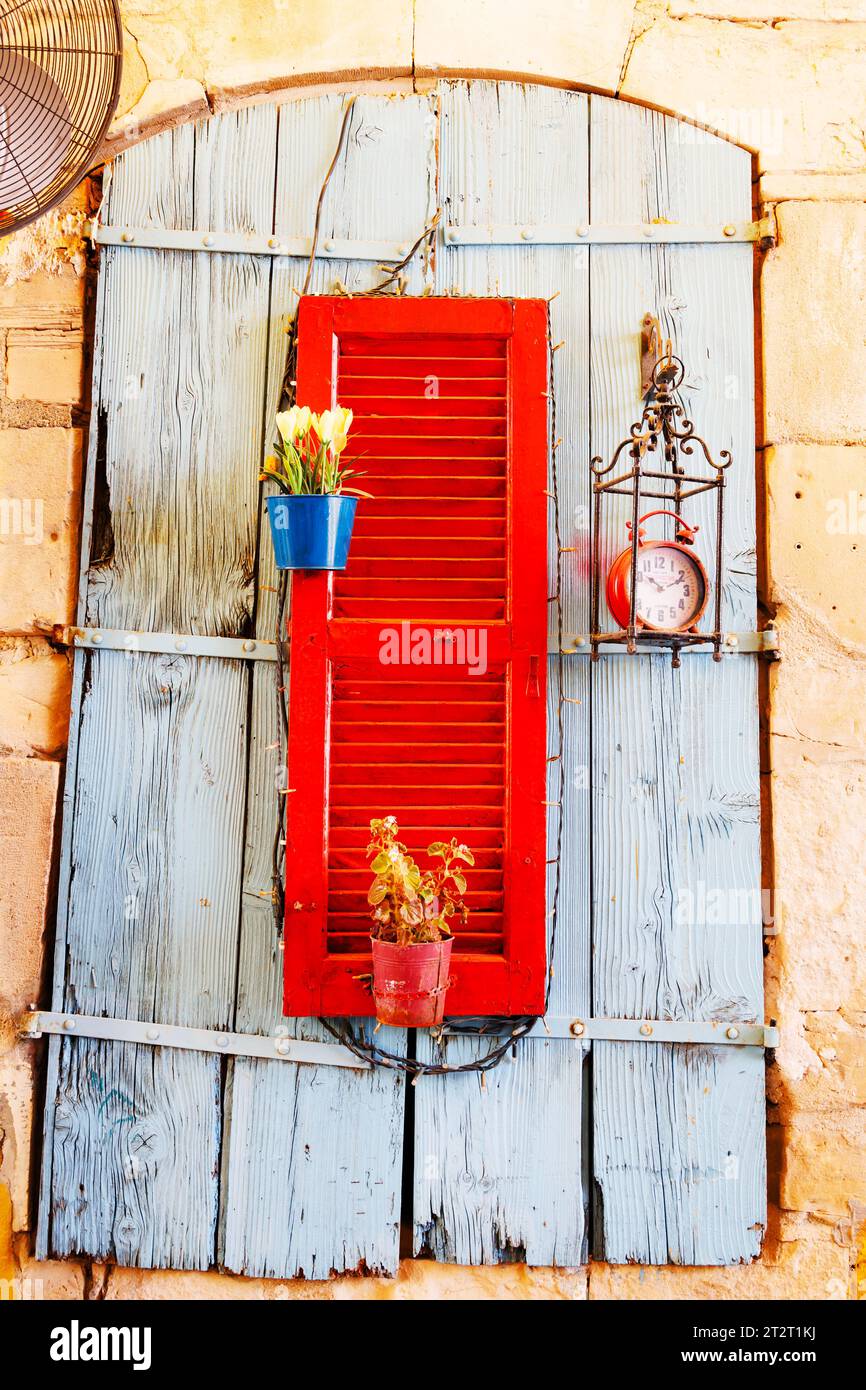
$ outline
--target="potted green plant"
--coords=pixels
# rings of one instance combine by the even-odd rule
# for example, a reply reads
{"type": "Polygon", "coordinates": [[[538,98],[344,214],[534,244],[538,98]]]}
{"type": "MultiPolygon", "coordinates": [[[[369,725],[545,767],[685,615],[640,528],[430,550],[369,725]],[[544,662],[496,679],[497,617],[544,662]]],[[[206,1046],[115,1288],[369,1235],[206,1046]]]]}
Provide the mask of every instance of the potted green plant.
{"type": "Polygon", "coordinates": [[[462,866],[475,864],[470,849],[456,840],[430,843],[427,854],[439,862],[422,872],[398,837],[399,827],[393,815],[370,821],[371,837],[367,852],[374,878],[368,894],[372,920],[373,991],[378,1021],[395,1026],[427,1027],[442,1023],[446,992],[451,982],[449,973],[452,944],[452,919],[459,918],[464,925],[470,914],[465,902],[466,880],[462,866]]]}
{"type": "Polygon", "coordinates": [[[339,406],[316,415],[307,407],[294,407],[275,416],[278,433],[274,453],[266,458],[260,478],[275,483],[280,491],[266,502],[277,567],[284,570],[309,569],[341,570],[346,566],[358,496],[370,496],[346,485],[355,470],[346,466],[343,456],[354,412],[339,406]]]}

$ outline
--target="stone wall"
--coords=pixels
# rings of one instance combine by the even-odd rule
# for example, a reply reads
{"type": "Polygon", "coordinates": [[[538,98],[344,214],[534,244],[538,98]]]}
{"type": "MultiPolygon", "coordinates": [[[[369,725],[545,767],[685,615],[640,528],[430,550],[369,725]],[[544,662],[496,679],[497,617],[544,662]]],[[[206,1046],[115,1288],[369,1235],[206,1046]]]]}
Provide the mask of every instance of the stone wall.
{"type": "Polygon", "coordinates": [[[67,208],[0,246],[0,499],[0,738],[0,1280],[19,1279],[21,1292],[51,1298],[438,1298],[853,1298],[866,1292],[866,934],[860,894],[866,860],[866,618],[861,610],[866,572],[866,0],[540,0],[533,6],[502,0],[371,0],[351,7],[337,0],[188,0],[122,0],[127,46],[123,90],[108,153],[161,128],[297,84],[384,82],[387,88],[421,86],[447,72],[523,76],[620,94],[705,123],[757,152],[758,199],[778,212],[779,240],[762,265],[758,348],[762,374],[758,467],[767,503],[763,601],[780,633],[784,656],[765,679],[767,869],[775,920],[767,951],[768,1016],[779,1020],[783,1041],[769,1070],[771,1221],[761,1262],[731,1270],[591,1266],[581,1271],[466,1270],[409,1262],[395,1281],[341,1279],[321,1285],[103,1268],[89,1263],[35,1264],[31,1252],[38,1048],[17,1042],[14,1018],[39,993],[51,920],[57,798],[68,716],[69,661],[44,635],[72,618],[86,393],[89,277],[79,226],[91,192],[85,184],[67,208]]]}

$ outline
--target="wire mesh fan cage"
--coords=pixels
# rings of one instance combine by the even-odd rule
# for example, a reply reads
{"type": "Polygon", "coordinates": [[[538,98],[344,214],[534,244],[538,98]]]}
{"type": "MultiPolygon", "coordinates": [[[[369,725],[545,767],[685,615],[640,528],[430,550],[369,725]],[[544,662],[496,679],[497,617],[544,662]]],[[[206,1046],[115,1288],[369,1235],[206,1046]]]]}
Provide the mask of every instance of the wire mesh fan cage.
{"type": "Polygon", "coordinates": [[[117,105],[122,65],[122,30],[117,0],[0,0],[0,236],[32,221],[62,200],[91,167],[117,105]]]}

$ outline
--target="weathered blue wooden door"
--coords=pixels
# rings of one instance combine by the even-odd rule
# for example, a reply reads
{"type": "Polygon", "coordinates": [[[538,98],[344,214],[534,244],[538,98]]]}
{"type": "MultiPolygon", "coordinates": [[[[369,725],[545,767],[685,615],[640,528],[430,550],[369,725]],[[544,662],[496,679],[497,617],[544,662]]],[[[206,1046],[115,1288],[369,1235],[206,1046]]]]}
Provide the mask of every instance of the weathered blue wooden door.
{"type": "MultiPolygon", "coordinates": [[[[268,898],[277,786],[272,665],[243,657],[184,655],[183,634],[265,641],[275,632],[275,585],[256,481],[283,375],[286,325],[303,282],[316,199],[337,142],[345,99],[334,95],[235,112],[146,141],[117,160],[101,220],[120,230],[196,232],[183,249],[157,249],[132,239],[102,252],[79,622],[99,630],[177,635],[152,654],[139,643],[78,651],[66,796],[53,1009],[211,1030],[213,1051],[69,1036],[51,1039],[39,1242],[41,1255],[85,1252],[131,1265],[227,1269],[282,1277],[397,1268],[401,1211],[413,1210],[415,1250],[463,1264],[522,1258],[533,1264],[576,1265],[586,1260],[591,1187],[596,1254],[613,1261],[729,1263],[756,1255],[765,1218],[762,1053],[756,1048],[532,1037],[481,1086],[477,1075],[423,1079],[414,1091],[413,1133],[407,1133],[401,1075],[219,1054],[221,1029],[271,1038],[327,1039],[317,1020],[281,1019],[281,965],[268,898]],[[204,237],[220,231],[261,237],[260,249],[208,250],[204,237]],[[412,1203],[402,1195],[404,1146],[414,1158],[412,1203]]],[[[638,336],[644,313],[654,312],[692,370],[681,396],[714,447],[732,449],[724,627],[755,628],[752,249],[741,237],[654,242],[654,228],[741,225],[752,216],[747,152],[670,118],[610,99],[514,84],[445,82],[435,94],[357,99],[340,168],[326,199],[312,292],[367,289],[381,278],[376,246],[411,246],[442,207],[435,248],[412,262],[405,291],[550,298],[559,539],[550,545],[551,595],[560,581],[563,631],[585,635],[589,626],[589,456],[609,452],[640,412],[638,336]],[[620,229],[581,245],[579,228],[620,229]]],[[[675,672],[666,656],[604,656],[594,668],[579,648],[550,662],[549,908],[557,920],[551,1015],[745,1021],[762,1018],[757,693],[754,656],[688,654],[675,672]],[[750,909],[707,922],[698,908],[708,889],[750,909]]],[[[448,1061],[468,1059],[489,1044],[452,1038],[448,1061]]]]}

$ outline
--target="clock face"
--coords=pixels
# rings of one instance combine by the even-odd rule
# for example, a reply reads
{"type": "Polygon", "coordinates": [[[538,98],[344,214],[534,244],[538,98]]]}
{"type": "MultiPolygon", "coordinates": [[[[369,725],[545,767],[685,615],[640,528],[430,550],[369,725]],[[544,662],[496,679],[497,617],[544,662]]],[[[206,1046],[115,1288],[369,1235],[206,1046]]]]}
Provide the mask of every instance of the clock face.
{"type": "Polygon", "coordinates": [[[672,545],[660,544],[642,546],[638,553],[637,573],[636,617],[645,625],[657,630],[678,630],[687,628],[696,622],[704,607],[706,596],[706,584],[700,565],[691,555],[672,545]]]}

